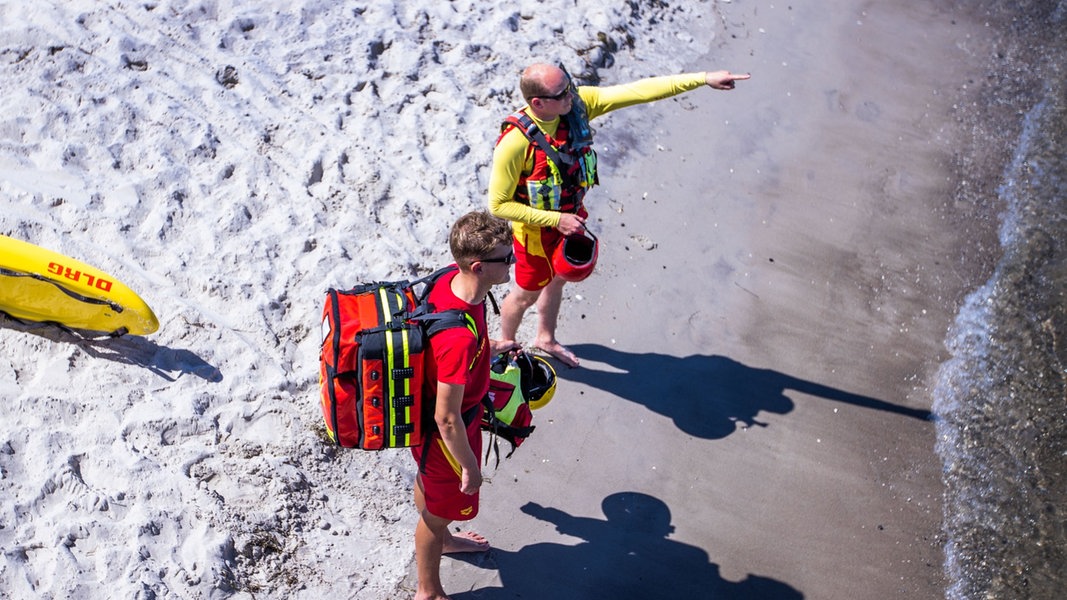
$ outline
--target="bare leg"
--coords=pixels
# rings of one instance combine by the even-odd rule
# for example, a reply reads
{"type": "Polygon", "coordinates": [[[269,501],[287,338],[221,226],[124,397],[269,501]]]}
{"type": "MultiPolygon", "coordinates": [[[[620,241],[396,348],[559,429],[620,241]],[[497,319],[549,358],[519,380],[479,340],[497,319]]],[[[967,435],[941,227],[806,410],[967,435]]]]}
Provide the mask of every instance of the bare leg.
{"type": "Polygon", "coordinates": [[[421,473],[416,475],[415,479],[414,500],[417,511],[420,513],[426,509],[423,485],[421,478],[421,473]]]}
{"type": "MultiPolygon", "coordinates": [[[[446,527],[441,553],[446,554],[469,552],[483,552],[489,550],[490,545],[484,536],[467,530],[453,535],[446,527]]],[[[420,476],[416,477],[415,498],[415,504],[420,513],[426,510],[424,493],[420,476]]]]}
{"type": "Polygon", "coordinates": [[[440,576],[440,566],[444,541],[450,521],[436,517],[427,510],[423,509],[415,531],[415,552],[417,571],[417,586],[415,600],[447,600],[448,596],[444,592],[440,576]]]}
{"type": "Polygon", "coordinates": [[[577,357],[568,349],[559,343],[555,336],[565,280],[556,277],[546,287],[538,291],[528,291],[515,284],[503,301],[501,309],[501,331],[502,341],[515,342],[518,328],[526,311],[536,303],[540,317],[535,340],[533,346],[554,357],[566,365],[573,367],[580,365],[577,357]]]}
{"type": "Polygon", "coordinates": [[[540,317],[534,346],[551,355],[570,367],[576,367],[580,364],[576,356],[556,339],[556,332],[564,287],[566,281],[556,276],[542,291],[537,302],[538,312],[540,317]]]}
{"type": "Polygon", "coordinates": [[[531,291],[523,289],[517,285],[513,285],[511,290],[504,299],[501,309],[501,331],[502,341],[515,343],[517,331],[526,311],[538,301],[541,291],[531,291]]]}

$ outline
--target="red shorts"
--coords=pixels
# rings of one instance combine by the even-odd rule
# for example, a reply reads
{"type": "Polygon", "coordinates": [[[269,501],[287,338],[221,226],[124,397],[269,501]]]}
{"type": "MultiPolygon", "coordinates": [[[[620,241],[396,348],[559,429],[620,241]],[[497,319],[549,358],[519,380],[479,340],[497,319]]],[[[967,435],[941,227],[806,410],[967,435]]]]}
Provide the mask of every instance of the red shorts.
{"type": "MultiPolygon", "coordinates": [[[[549,227],[534,227],[528,226],[521,229],[524,233],[515,235],[513,239],[513,246],[516,257],[515,272],[515,283],[524,290],[531,291],[537,291],[547,286],[556,275],[551,260],[552,255],[556,248],[563,240],[563,236],[557,229],[549,227]]],[[[583,218],[587,217],[587,212],[583,209],[577,213],[583,218]]]]}
{"type": "MultiPolygon", "coordinates": [[[[460,491],[461,477],[461,469],[447,450],[439,434],[434,431],[428,444],[412,447],[412,453],[417,463],[422,464],[419,476],[422,482],[426,506],[430,513],[437,517],[454,521],[466,521],[474,518],[478,514],[479,494],[468,495],[460,491]],[[428,452],[424,462],[422,455],[423,445],[428,452]]],[[[475,456],[480,458],[482,450],[482,438],[479,415],[467,428],[467,436],[475,456]]]]}

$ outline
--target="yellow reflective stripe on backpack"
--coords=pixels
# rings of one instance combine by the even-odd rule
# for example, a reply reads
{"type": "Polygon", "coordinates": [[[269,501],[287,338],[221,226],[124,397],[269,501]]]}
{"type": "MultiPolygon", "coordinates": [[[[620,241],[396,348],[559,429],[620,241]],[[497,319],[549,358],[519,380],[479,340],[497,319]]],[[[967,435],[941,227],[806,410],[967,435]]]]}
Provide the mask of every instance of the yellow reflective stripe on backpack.
{"type": "MultiPolygon", "coordinates": [[[[411,397],[411,377],[396,378],[398,369],[409,373],[411,369],[410,354],[410,329],[401,329],[387,332],[385,338],[386,348],[383,373],[385,377],[386,394],[382,402],[389,402],[398,397],[411,397]]],[[[383,287],[378,290],[381,300],[381,305],[391,313],[383,317],[389,318],[403,310],[406,299],[402,293],[392,292],[383,287]]],[[[385,434],[390,447],[401,447],[410,445],[412,432],[397,434],[396,422],[401,420],[396,418],[393,423],[386,423],[385,434]]],[[[402,410],[403,423],[413,423],[413,406],[409,403],[401,408],[394,405],[394,409],[402,410]]],[[[383,411],[388,413],[384,406],[383,411]]]]}

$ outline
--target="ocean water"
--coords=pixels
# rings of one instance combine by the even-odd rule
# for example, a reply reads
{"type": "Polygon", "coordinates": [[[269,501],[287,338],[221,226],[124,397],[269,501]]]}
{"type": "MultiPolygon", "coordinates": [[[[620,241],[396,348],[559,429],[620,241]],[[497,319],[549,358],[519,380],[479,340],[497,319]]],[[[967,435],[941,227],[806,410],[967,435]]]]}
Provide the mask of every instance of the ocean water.
{"type": "MultiPolygon", "coordinates": [[[[1067,297],[1067,82],[1067,2],[976,2],[1001,32],[990,82],[1003,78],[1004,86],[987,94],[984,107],[978,107],[977,142],[1005,145],[1002,171],[983,175],[998,178],[990,190],[989,207],[994,207],[999,226],[999,253],[990,279],[967,296],[945,341],[952,357],[940,367],[934,393],[934,411],[937,416],[937,450],[943,462],[945,563],[950,599],[1067,599],[1067,297]],[[994,133],[1008,131],[1013,135],[1003,141],[994,133]]],[[[964,176],[982,177],[977,163],[964,176]]]]}

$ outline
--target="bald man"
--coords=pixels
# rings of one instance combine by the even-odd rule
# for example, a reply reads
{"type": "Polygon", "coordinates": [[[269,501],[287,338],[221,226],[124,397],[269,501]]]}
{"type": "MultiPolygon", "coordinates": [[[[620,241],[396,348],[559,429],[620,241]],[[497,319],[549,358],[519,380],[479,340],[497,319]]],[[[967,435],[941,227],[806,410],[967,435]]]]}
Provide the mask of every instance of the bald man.
{"type": "Polygon", "coordinates": [[[579,359],[555,337],[565,279],[553,268],[552,255],[566,236],[582,232],[587,216],[583,201],[587,189],[598,183],[596,158],[589,121],[614,110],[674,96],[704,86],[719,90],[733,90],[737,81],[749,79],[750,75],[719,71],[649,78],[622,85],[606,87],[575,86],[565,71],[552,65],[540,63],[529,66],[520,77],[520,89],[527,104],[505,120],[494,151],[487,206],[493,215],[512,221],[514,251],[517,260],[514,285],[502,304],[501,324],[503,341],[513,342],[526,311],[536,303],[540,318],[532,348],[547,353],[569,367],[579,366],[579,359]]]}

